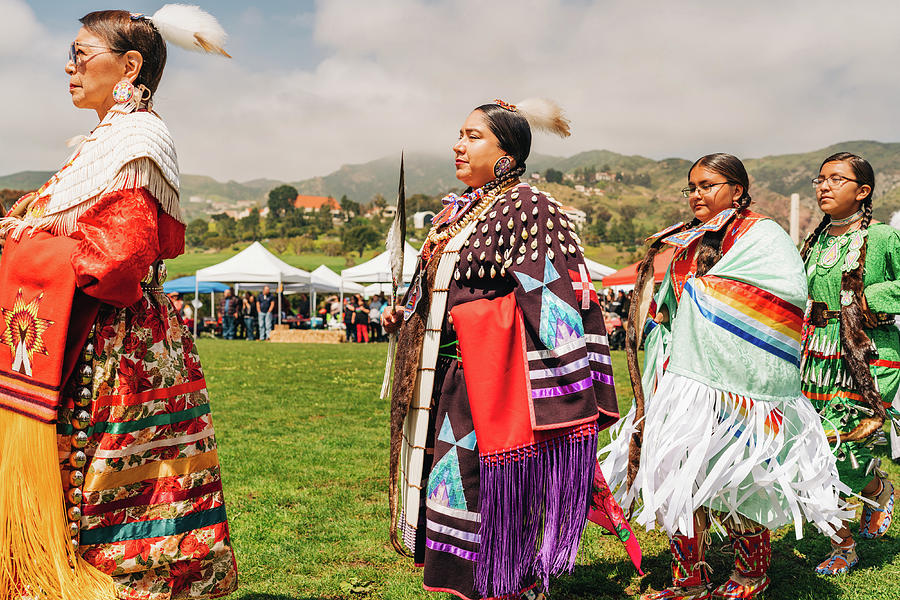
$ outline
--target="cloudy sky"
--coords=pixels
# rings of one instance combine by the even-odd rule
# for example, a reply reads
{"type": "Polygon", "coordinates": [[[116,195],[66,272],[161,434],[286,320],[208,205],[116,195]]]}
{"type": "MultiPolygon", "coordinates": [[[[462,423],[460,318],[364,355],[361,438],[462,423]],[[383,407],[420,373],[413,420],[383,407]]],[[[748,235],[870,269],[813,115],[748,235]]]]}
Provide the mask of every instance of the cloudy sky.
{"type": "MultiPolygon", "coordinates": [[[[492,2],[481,0],[376,0],[268,1],[194,0],[215,14],[229,33],[230,60],[172,49],[155,105],[175,135],[182,171],[241,181],[261,177],[294,180],[327,173],[346,163],[359,163],[408,150],[447,154],[461,123],[472,107],[499,96],[514,102],[530,96],[549,96],[562,103],[573,123],[573,136],[566,140],[536,138],[534,151],[563,155],[599,148],[659,158],[674,156],[690,158],[716,150],[749,157],[811,150],[849,139],[900,140],[900,34],[900,2],[873,0],[852,5],[845,1],[760,0],[756,2],[629,0],[551,0],[492,2]]],[[[57,168],[67,153],[63,141],[96,125],[96,114],[71,107],[64,70],[66,50],[89,3],[52,0],[0,0],[0,173],[57,168]]],[[[121,8],[152,14],[162,2],[132,0],[121,8]]]]}

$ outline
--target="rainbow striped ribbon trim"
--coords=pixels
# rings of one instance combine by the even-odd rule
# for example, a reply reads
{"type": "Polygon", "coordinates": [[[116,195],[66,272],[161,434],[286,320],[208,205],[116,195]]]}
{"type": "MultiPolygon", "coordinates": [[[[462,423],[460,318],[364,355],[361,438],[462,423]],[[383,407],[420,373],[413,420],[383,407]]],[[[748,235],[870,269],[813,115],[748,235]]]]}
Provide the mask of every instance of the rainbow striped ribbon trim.
{"type": "Polygon", "coordinates": [[[691,278],[685,284],[684,289],[692,299],[700,312],[706,319],[750,343],[798,367],[800,363],[801,347],[800,343],[803,314],[802,309],[770,293],[745,283],[713,276],[707,276],[701,279],[691,278]]]}

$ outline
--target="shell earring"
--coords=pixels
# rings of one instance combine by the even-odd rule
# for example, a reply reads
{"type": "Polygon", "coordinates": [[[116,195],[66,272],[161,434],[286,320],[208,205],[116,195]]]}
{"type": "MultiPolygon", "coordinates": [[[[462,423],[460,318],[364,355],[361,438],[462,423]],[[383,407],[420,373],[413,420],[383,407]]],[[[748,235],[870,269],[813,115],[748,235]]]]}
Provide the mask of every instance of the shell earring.
{"type": "Polygon", "coordinates": [[[116,84],[112,93],[114,99],[116,103],[127,103],[133,99],[135,91],[133,84],[128,79],[124,79],[116,84]]]}
{"type": "Polygon", "coordinates": [[[512,161],[511,157],[507,156],[501,156],[496,162],[493,168],[494,174],[497,179],[501,178],[510,172],[512,165],[512,161]]]}

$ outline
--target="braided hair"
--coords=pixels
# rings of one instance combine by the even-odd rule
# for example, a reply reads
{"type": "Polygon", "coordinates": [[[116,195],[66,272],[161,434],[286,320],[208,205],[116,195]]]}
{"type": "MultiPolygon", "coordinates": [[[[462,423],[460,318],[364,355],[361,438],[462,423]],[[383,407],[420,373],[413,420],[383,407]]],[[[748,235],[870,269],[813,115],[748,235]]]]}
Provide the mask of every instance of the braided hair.
{"type": "MultiPolygon", "coordinates": [[[[742,186],[743,193],[737,202],[738,204],[736,214],[739,215],[747,209],[752,201],[749,191],[750,184],[747,172],[742,162],[735,156],[724,153],[715,153],[701,157],[689,168],[688,175],[698,166],[706,168],[724,177],[729,184],[742,186]]],[[[727,227],[723,227],[717,231],[707,232],[703,235],[697,254],[697,278],[705,275],[722,257],[722,243],[727,227]]],[[[699,224],[699,220],[695,219],[689,226],[693,227],[699,224]]]]}

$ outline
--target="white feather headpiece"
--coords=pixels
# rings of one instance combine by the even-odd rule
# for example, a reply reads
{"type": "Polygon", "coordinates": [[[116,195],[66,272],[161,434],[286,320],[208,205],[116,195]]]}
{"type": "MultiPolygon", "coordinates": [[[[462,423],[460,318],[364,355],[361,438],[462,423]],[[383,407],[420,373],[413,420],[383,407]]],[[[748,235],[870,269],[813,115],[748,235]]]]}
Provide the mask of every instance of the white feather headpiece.
{"type": "Polygon", "coordinates": [[[555,134],[561,137],[568,137],[570,133],[570,122],[563,114],[562,108],[554,101],[542,98],[530,98],[521,101],[511,108],[524,116],[533,130],[544,131],[555,134]]]}
{"type": "Polygon", "coordinates": [[[196,6],[180,4],[167,4],[158,10],[153,16],[149,18],[159,31],[164,40],[186,49],[199,52],[216,53],[231,58],[223,47],[228,36],[215,17],[196,6]]]}

